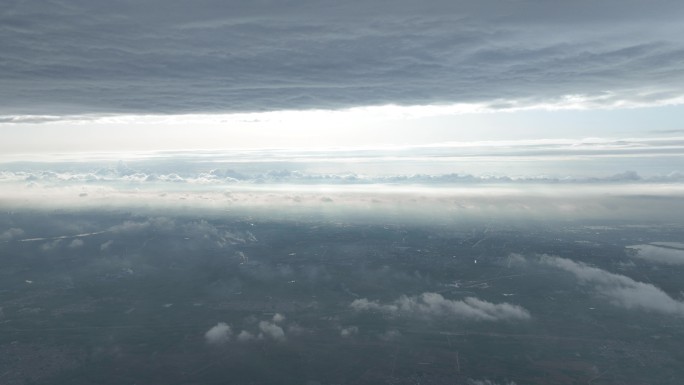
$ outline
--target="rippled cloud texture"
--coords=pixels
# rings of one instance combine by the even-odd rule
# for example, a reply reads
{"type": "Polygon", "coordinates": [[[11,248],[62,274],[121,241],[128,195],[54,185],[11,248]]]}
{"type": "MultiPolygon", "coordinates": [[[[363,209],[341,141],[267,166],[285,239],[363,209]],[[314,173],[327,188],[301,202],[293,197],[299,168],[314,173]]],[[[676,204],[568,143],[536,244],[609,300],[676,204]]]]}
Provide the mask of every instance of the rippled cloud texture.
{"type": "Polygon", "coordinates": [[[684,54],[682,16],[684,5],[679,1],[587,1],[557,2],[535,1],[434,1],[426,2],[373,0],[360,2],[205,1],[197,2],[166,1],[124,2],[58,0],[46,2],[6,1],[0,8],[0,46],[4,59],[0,64],[0,113],[5,121],[18,121],[14,115],[40,115],[49,120],[67,114],[132,112],[136,113],[223,112],[345,107],[386,104],[485,103],[493,108],[560,102],[579,102],[592,106],[654,105],[682,101],[684,78],[681,68],[684,54]]]}

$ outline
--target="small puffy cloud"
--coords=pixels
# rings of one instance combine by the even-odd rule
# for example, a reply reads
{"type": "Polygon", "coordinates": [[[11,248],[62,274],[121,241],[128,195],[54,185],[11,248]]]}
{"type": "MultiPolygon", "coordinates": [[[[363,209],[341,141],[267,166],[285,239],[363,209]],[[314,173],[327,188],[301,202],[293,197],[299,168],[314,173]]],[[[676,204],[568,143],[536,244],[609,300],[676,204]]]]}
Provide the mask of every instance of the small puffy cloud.
{"type": "Polygon", "coordinates": [[[105,251],[108,250],[113,243],[113,240],[108,240],[108,241],[103,243],[100,245],[100,249],[101,251],[105,251]]]}
{"type": "Polygon", "coordinates": [[[254,340],[256,337],[251,333],[245,330],[242,330],[236,337],[239,342],[248,342],[254,340]]]}
{"type": "Polygon", "coordinates": [[[58,239],[42,244],[40,247],[42,251],[50,251],[54,250],[60,246],[61,245],[61,241],[62,240],[58,239]]]}
{"type": "Polygon", "coordinates": [[[340,332],[341,337],[347,338],[352,336],[358,334],[359,328],[356,326],[350,326],[348,327],[342,328],[340,332]]]}
{"type": "Polygon", "coordinates": [[[295,323],[288,325],[287,329],[288,335],[301,336],[301,335],[310,334],[312,331],[308,329],[303,327],[296,323],[295,323]]]}
{"type": "Polygon", "coordinates": [[[397,330],[389,330],[379,335],[379,338],[384,341],[394,341],[400,338],[401,337],[401,333],[397,330]]]}
{"type": "Polygon", "coordinates": [[[259,329],[261,332],[260,336],[270,338],[277,341],[284,341],[286,337],[285,338],[285,333],[283,329],[279,326],[274,323],[266,321],[259,321],[259,329]]]}
{"type": "Polygon", "coordinates": [[[68,246],[70,249],[74,249],[82,247],[84,244],[83,240],[77,238],[77,239],[72,240],[72,242],[70,242],[68,246]]]}
{"type": "Polygon", "coordinates": [[[227,323],[220,322],[205,333],[205,339],[207,343],[215,345],[219,345],[224,344],[229,341],[232,334],[231,328],[227,323]]]}
{"type": "Polygon", "coordinates": [[[669,265],[684,265],[684,250],[670,247],[664,247],[653,245],[644,244],[638,245],[628,246],[627,249],[633,251],[632,255],[637,258],[657,263],[669,265]]]}
{"type": "Polygon", "coordinates": [[[389,303],[384,304],[377,301],[370,301],[365,298],[354,300],[350,306],[357,311],[376,311],[393,316],[410,316],[427,318],[442,317],[476,320],[492,321],[507,320],[525,320],[531,318],[529,312],[520,306],[505,303],[495,304],[472,297],[468,297],[463,300],[453,300],[445,299],[441,294],[427,292],[417,296],[403,296],[389,303]]]}
{"type": "Polygon", "coordinates": [[[591,286],[598,295],[604,297],[614,305],[628,309],[638,309],[673,315],[684,316],[684,302],[676,300],[654,285],[636,281],[624,275],[616,274],[594,267],[589,266],[581,262],[576,262],[569,259],[546,255],[541,257],[541,263],[550,266],[561,269],[573,274],[582,284],[591,286]]]}
{"type": "Polygon", "coordinates": [[[15,239],[24,235],[24,231],[22,229],[18,228],[11,228],[1,233],[0,234],[0,241],[9,241],[15,239]]]}
{"type": "Polygon", "coordinates": [[[350,305],[354,310],[359,311],[375,311],[396,312],[398,308],[394,305],[383,305],[376,301],[370,301],[366,298],[362,298],[353,301],[350,305]]]}
{"type": "MultiPolygon", "coordinates": [[[[265,320],[259,321],[254,315],[250,316],[245,319],[246,324],[258,327],[258,331],[254,333],[247,330],[242,330],[236,337],[237,341],[242,342],[248,342],[256,340],[265,340],[267,339],[281,342],[286,340],[286,334],[282,324],[287,317],[277,312],[270,320],[265,320]]],[[[296,335],[305,333],[305,330],[296,324],[292,324],[287,327],[288,333],[296,335]]]]}

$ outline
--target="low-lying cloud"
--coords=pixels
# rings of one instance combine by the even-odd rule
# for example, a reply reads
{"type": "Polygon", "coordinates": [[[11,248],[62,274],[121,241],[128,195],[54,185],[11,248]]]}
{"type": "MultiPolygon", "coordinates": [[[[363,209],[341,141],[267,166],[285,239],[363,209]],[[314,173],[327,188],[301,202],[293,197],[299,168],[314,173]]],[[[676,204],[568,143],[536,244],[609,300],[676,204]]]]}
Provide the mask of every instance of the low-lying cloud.
{"type": "Polygon", "coordinates": [[[636,281],[626,276],[609,272],[599,268],[593,267],[581,262],[576,262],[569,259],[545,255],[539,260],[542,264],[566,271],[574,275],[581,284],[591,287],[595,294],[606,299],[614,305],[627,309],[636,309],[680,316],[684,317],[684,302],[674,299],[662,290],[651,284],[636,281]]]}
{"type": "Polygon", "coordinates": [[[656,263],[670,265],[684,265],[684,249],[680,249],[676,248],[659,246],[647,244],[643,244],[641,245],[636,245],[628,246],[627,249],[632,251],[631,255],[636,258],[656,263]]]}
{"type": "Polygon", "coordinates": [[[219,322],[219,323],[210,329],[205,333],[205,339],[207,343],[215,345],[221,345],[227,343],[230,339],[232,335],[232,330],[230,326],[223,322],[219,322]]]}
{"type": "Polygon", "coordinates": [[[84,241],[78,238],[71,241],[68,246],[71,249],[76,249],[81,247],[84,245],[84,241]]]}
{"type": "Polygon", "coordinates": [[[358,334],[359,330],[360,329],[356,326],[351,326],[345,327],[340,330],[340,336],[346,338],[348,338],[358,334]]]}
{"type": "Polygon", "coordinates": [[[25,233],[23,229],[19,228],[10,228],[0,233],[0,241],[9,241],[22,237],[25,233]]]}
{"type": "Polygon", "coordinates": [[[253,340],[256,338],[255,335],[245,330],[243,330],[236,336],[237,341],[242,342],[248,342],[253,340]]]}
{"type": "Polygon", "coordinates": [[[265,321],[260,321],[258,326],[261,332],[259,335],[259,337],[272,339],[276,341],[283,341],[286,339],[284,330],[280,326],[273,322],[265,321]]]}
{"type": "MultiPolygon", "coordinates": [[[[283,342],[287,340],[287,335],[283,327],[286,317],[280,313],[276,313],[270,320],[261,320],[255,325],[257,330],[251,330],[242,329],[235,337],[236,342],[247,343],[255,341],[270,341],[283,342]]],[[[228,323],[220,322],[205,333],[205,338],[208,344],[221,345],[229,342],[233,337],[233,332],[232,328],[228,323]]],[[[292,327],[299,329],[300,327],[294,324],[287,330],[292,330],[292,327]]],[[[254,323],[257,317],[250,316],[254,323]]],[[[295,334],[301,334],[295,330],[295,334]]]]}
{"type": "Polygon", "coordinates": [[[391,316],[403,316],[425,318],[436,318],[440,317],[482,321],[526,320],[531,318],[530,313],[520,306],[507,303],[495,304],[472,297],[468,297],[463,300],[450,300],[437,293],[426,292],[417,296],[403,296],[389,303],[383,303],[363,298],[355,300],[350,304],[351,308],[357,311],[375,311],[391,316]]]}

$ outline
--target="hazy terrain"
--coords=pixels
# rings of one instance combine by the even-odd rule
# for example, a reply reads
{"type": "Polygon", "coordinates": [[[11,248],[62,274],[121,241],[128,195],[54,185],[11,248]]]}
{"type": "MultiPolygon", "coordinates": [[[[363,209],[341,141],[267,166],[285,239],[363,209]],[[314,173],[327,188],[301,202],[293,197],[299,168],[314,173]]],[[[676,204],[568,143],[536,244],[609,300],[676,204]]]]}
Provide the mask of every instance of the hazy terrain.
{"type": "Polygon", "coordinates": [[[4,211],[0,222],[0,348],[0,379],[3,384],[217,384],[228,383],[375,384],[380,383],[515,384],[676,384],[683,375],[681,345],[684,341],[684,306],[680,276],[684,267],[684,230],[681,223],[610,221],[457,220],[432,225],[392,219],[324,218],[302,214],[274,220],[200,209],[192,213],[149,209],[142,213],[121,209],[69,209],[4,211]]]}

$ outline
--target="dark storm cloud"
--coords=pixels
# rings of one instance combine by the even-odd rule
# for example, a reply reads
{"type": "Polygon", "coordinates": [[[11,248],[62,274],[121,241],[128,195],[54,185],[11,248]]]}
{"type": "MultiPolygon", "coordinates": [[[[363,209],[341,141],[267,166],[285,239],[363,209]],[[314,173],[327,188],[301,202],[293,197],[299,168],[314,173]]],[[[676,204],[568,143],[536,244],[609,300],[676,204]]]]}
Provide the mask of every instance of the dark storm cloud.
{"type": "Polygon", "coordinates": [[[599,96],[598,103],[612,104],[622,99],[645,104],[682,96],[684,49],[680,19],[684,11],[684,3],[677,1],[585,1],[559,2],[512,0],[508,1],[442,1],[420,2],[376,0],[357,2],[267,1],[121,1],[117,2],[56,0],[43,2],[6,1],[0,7],[0,113],[5,121],[18,120],[11,115],[52,115],[129,112],[150,113],[258,111],[297,108],[332,108],[389,103],[418,104],[449,102],[485,102],[505,109],[508,99],[531,103],[556,101],[568,94],[599,96]]]}

